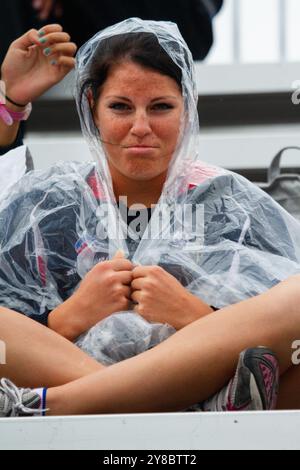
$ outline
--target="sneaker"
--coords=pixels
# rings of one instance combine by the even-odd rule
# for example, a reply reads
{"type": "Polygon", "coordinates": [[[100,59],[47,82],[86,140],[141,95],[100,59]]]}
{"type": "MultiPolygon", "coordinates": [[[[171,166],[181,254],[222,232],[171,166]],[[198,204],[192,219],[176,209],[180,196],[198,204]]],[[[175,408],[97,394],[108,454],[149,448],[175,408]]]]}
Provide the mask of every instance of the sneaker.
{"type": "Polygon", "coordinates": [[[277,401],[279,381],[279,367],[277,359],[272,351],[263,347],[248,349],[241,353],[235,376],[222,390],[206,401],[201,406],[203,411],[225,411],[229,412],[258,410],[271,410],[275,409],[277,401]]]}
{"type": "Polygon", "coordinates": [[[41,409],[41,397],[35,390],[19,388],[8,379],[3,378],[0,382],[0,418],[9,417],[42,415],[45,410],[41,409]]]}

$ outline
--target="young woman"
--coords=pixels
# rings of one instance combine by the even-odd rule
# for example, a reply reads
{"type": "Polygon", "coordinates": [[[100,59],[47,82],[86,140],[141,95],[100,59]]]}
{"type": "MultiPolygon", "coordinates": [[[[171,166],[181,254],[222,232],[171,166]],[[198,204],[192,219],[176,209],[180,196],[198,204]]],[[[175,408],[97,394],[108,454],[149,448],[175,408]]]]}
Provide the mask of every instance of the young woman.
{"type": "Polygon", "coordinates": [[[203,409],[219,410],[273,408],[276,400],[277,364],[273,350],[279,360],[282,384],[279,407],[298,407],[298,370],[291,365],[292,343],[300,334],[298,287],[300,233],[298,224],[265,195],[244,179],[200,162],[197,156],[199,127],[192,58],[175,25],[132,19],[98,33],[80,52],[77,59],[78,106],[84,133],[98,162],[97,171],[90,165],[59,165],[47,173],[28,175],[1,208],[2,225],[0,259],[2,304],[48,325],[47,329],[16,313],[3,309],[0,315],[1,338],[8,346],[8,364],[0,367],[0,375],[8,377],[22,387],[48,387],[47,403],[42,404],[43,391],[19,389],[6,379],[1,382],[0,408],[3,415],[27,413],[47,407],[52,414],[157,411],[181,410],[204,400],[203,409]],[[63,338],[73,340],[111,315],[130,310],[148,321],[172,325],[176,331],[174,335],[154,348],[121,363],[105,368],[63,338]],[[121,220],[119,196],[126,196],[128,208],[134,203],[143,204],[151,223],[142,227],[140,236],[130,227],[126,244],[122,237],[127,223],[121,220]],[[204,241],[198,240],[202,223],[194,225],[189,217],[178,222],[177,206],[195,206],[204,205],[204,241]],[[211,400],[205,401],[229,381],[236,369],[235,379],[211,400]],[[123,249],[129,259],[119,257],[112,259],[116,249],[123,249]],[[173,210],[160,216],[158,209],[164,204],[173,210]],[[173,236],[164,236],[171,225],[173,236]],[[154,237],[149,236],[149,228],[154,228],[154,237]],[[255,348],[259,344],[271,349],[255,348]]]}

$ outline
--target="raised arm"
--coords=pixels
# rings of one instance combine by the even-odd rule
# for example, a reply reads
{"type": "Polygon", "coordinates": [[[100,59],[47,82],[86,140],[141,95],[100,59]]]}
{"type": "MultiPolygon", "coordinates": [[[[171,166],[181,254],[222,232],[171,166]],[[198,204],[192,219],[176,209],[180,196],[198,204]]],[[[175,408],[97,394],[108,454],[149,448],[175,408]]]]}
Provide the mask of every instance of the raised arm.
{"type": "Polygon", "coordinates": [[[40,31],[32,29],[12,43],[1,67],[1,86],[0,90],[1,94],[2,112],[12,116],[13,123],[9,123],[0,117],[0,146],[3,147],[10,145],[15,141],[19,128],[20,122],[14,118],[11,112],[23,113],[28,105],[65,77],[74,66],[75,62],[74,55],[77,49],[76,45],[70,42],[70,36],[64,32],[61,26],[57,24],[44,26],[40,31]]]}

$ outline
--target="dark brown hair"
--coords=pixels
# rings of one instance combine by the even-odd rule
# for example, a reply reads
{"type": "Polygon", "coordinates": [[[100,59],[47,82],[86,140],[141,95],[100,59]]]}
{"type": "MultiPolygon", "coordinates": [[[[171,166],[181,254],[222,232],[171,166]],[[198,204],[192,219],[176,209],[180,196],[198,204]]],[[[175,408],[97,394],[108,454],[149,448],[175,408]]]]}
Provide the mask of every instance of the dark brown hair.
{"type": "Polygon", "coordinates": [[[132,33],[116,35],[102,41],[99,45],[90,63],[87,67],[86,73],[80,85],[79,98],[79,111],[83,119],[83,100],[89,90],[91,91],[95,103],[97,101],[101,92],[101,88],[105,82],[112,66],[125,61],[130,61],[147,68],[151,69],[174,79],[182,91],[182,74],[181,70],[161,46],[155,34],[142,32],[140,33],[132,33]]]}

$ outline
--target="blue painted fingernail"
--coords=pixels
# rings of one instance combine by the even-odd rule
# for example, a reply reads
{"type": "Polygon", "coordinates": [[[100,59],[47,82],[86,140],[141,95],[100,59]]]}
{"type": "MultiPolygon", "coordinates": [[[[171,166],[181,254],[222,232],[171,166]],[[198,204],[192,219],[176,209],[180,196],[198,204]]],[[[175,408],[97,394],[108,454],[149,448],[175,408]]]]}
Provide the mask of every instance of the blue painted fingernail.
{"type": "Polygon", "coordinates": [[[51,65],[55,66],[56,64],[57,66],[57,61],[53,60],[52,62],[51,60],[51,65]]]}
{"type": "Polygon", "coordinates": [[[51,48],[47,48],[44,50],[44,54],[47,56],[49,56],[50,55],[52,51],[51,48]]]}
{"type": "Polygon", "coordinates": [[[47,39],[45,38],[41,38],[43,39],[39,39],[39,41],[41,44],[45,44],[47,41],[47,39]]]}
{"type": "Polygon", "coordinates": [[[38,36],[41,37],[43,37],[45,35],[45,31],[42,30],[38,32],[38,36]]]}

